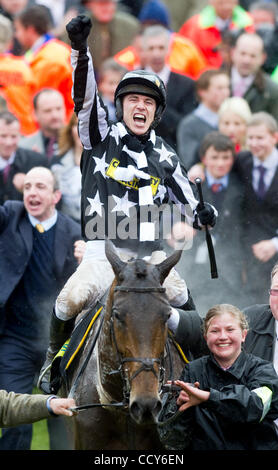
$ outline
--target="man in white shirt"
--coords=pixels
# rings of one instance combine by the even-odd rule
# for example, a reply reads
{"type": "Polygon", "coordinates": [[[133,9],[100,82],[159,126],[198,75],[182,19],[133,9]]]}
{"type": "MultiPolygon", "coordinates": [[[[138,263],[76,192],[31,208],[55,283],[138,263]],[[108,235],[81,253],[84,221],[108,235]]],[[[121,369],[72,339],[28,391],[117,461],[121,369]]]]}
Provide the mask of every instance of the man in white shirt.
{"type": "MultiPolygon", "coordinates": [[[[278,327],[278,263],[276,263],[271,272],[271,280],[268,303],[267,304],[253,305],[243,310],[244,313],[247,317],[249,325],[248,333],[244,345],[246,351],[273,363],[273,366],[278,374],[278,327]]],[[[275,423],[278,430],[278,419],[275,423]]]]}
{"type": "Polygon", "coordinates": [[[252,112],[266,111],[278,119],[278,85],[261,69],[266,59],[263,40],[258,34],[245,33],[240,35],[236,42],[235,46],[232,52],[231,82],[232,96],[242,96],[248,103],[252,112]]]}
{"type": "Polygon", "coordinates": [[[230,96],[230,79],[226,72],[220,69],[209,69],[202,73],[196,83],[196,92],[199,102],[199,106],[193,111],[182,119],[177,128],[177,145],[179,158],[187,170],[196,163],[200,161],[199,147],[204,137],[209,133],[218,129],[218,113],[219,109],[224,100],[230,96]]]}
{"type": "Polygon", "coordinates": [[[0,114],[0,204],[3,204],[7,200],[22,200],[22,188],[25,175],[33,166],[42,166],[47,167],[48,163],[47,158],[42,154],[29,149],[24,149],[19,146],[20,136],[21,138],[20,127],[20,123],[16,116],[8,111],[2,111],[0,114]]]}
{"type": "Polygon", "coordinates": [[[142,54],[144,58],[145,70],[156,73],[163,81],[166,87],[167,92],[166,99],[166,108],[161,120],[157,128],[157,134],[161,136],[176,150],[176,131],[178,124],[182,118],[192,112],[197,105],[195,94],[195,85],[193,80],[189,77],[172,71],[167,63],[171,41],[171,32],[161,25],[154,25],[146,28],[142,35],[142,54]]]}

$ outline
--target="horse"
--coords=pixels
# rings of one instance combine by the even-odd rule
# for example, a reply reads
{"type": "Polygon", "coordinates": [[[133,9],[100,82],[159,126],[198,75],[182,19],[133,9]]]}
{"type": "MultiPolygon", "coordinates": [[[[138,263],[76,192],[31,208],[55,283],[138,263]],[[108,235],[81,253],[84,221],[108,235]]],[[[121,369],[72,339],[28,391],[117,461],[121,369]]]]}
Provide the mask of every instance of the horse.
{"type": "MultiPolygon", "coordinates": [[[[71,424],[70,431],[73,448],[77,450],[162,450],[157,430],[158,419],[162,404],[162,386],[166,380],[179,377],[185,361],[180,355],[173,341],[169,339],[167,324],[171,309],[163,283],[173,266],[179,261],[182,251],[176,251],[159,264],[155,265],[140,259],[124,262],[119,258],[111,241],[107,240],[105,245],[106,255],[113,269],[115,276],[107,297],[103,315],[99,315],[79,359],[75,359],[75,364],[68,380],[69,395],[73,397],[79,407],[77,414],[69,420],[71,424]],[[85,361],[86,367],[81,366],[85,361]]],[[[63,389],[62,396],[67,396],[68,390],[63,389]]]]}

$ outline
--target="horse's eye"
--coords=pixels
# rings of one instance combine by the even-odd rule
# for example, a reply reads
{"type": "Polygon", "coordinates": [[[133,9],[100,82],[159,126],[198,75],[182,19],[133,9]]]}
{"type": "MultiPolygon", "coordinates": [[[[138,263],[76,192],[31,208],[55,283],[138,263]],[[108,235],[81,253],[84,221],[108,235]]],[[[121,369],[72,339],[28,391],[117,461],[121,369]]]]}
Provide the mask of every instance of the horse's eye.
{"type": "Polygon", "coordinates": [[[118,321],[122,321],[123,320],[123,316],[121,314],[119,310],[113,309],[113,312],[114,318],[118,320],[118,321]]]}
{"type": "Polygon", "coordinates": [[[171,311],[167,311],[165,314],[165,321],[167,322],[169,319],[171,315],[171,311]]]}

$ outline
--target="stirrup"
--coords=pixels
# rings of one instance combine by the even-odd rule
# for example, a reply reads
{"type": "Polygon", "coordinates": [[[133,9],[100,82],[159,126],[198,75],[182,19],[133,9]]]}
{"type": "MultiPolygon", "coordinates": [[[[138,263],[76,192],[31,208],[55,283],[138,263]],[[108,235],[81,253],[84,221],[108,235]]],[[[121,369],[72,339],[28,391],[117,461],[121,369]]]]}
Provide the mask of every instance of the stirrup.
{"type": "Polygon", "coordinates": [[[44,392],[44,393],[49,394],[51,393],[50,376],[50,371],[52,364],[51,362],[40,374],[37,383],[37,387],[44,392]],[[44,380],[43,379],[48,372],[48,379],[44,380]]]}

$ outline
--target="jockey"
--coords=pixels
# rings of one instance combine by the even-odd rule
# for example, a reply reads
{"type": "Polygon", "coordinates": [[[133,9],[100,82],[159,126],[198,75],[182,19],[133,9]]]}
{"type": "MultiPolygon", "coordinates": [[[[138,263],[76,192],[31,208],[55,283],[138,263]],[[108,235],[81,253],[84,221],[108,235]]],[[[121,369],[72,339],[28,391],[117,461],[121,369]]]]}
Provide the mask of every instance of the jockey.
{"type": "MultiPolygon", "coordinates": [[[[180,207],[188,222],[196,228],[201,230],[205,225],[214,226],[218,212],[207,202],[202,209],[194,195],[193,188],[173,149],[160,137],[156,135],[154,128],[158,124],[166,105],[166,91],[162,80],[155,74],[140,70],[127,72],[118,85],[115,94],[115,103],[118,122],[112,124],[108,122],[106,110],[98,93],[94,72],[92,59],[87,46],[87,40],[91,27],[91,20],[82,14],[70,21],[66,28],[72,45],[73,87],[73,95],[78,122],[79,133],[84,149],[81,162],[82,183],[81,206],[82,233],[86,244],[86,250],[82,261],[76,271],[67,282],[56,300],[51,322],[50,343],[45,362],[40,375],[38,385],[44,392],[49,392],[49,366],[53,358],[68,337],[68,326],[81,311],[96,304],[106,292],[114,278],[113,270],[105,255],[105,237],[111,238],[123,262],[138,256],[148,258],[155,265],[167,257],[161,247],[161,242],[165,235],[161,233],[160,214],[158,208],[180,207]],[[149,212],[157,218],[150,222],[149,212]]],[[[185,282],[173,267],[164,284],[169,301],[174,308],[170,320],[174,323],[179,321],[179,314],[176,308],[193,310],[194,306],[185,282]]]]}

